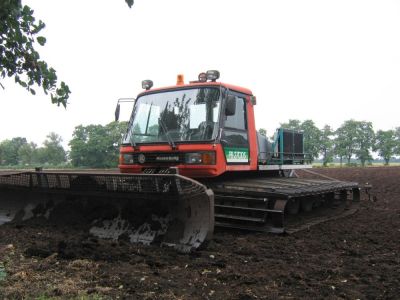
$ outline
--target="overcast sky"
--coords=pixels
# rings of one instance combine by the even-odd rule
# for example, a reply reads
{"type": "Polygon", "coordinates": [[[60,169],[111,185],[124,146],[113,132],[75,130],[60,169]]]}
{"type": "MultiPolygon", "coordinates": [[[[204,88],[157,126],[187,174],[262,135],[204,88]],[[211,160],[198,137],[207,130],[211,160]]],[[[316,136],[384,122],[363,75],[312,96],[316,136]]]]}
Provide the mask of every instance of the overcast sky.
{"type": "Polygon", "coordinates": [[[321,129],[326,123],[336,128],[349,119],[372,121],[376,129],[389,129],[400,126],[400,1],[337,1],[317,1],[203,0],[137,0],[130,10],[123,0],[84,1],[70,0],[23,0],[47,26],[43,33],[48,41],[44,47],[38,46],[41,57],[57,70],[58,77],[69,85],[72,92],[67,109],[53,105],[48,97],[40,94],[35,97],[9,80],[1,81],[6,90],[0,89],[0,140],[20,136],[40,144],[49,132],[53,131],[63,136],[65,146],[71,138],[74,127],[81,124],[106,124],[113,120],[116,100],[121,97],[134,97],[140,92],[142,79],[152,79],[156,87],[175,84],[177,74],[184,74],[186,81],[195,80],[199,72],[217,68],[221,74],[221,81],[250,88],[257,97],[256,116],[256,128],[266,128],[269,136],[282,123],[290,119],[313,119],[321,129]]]}

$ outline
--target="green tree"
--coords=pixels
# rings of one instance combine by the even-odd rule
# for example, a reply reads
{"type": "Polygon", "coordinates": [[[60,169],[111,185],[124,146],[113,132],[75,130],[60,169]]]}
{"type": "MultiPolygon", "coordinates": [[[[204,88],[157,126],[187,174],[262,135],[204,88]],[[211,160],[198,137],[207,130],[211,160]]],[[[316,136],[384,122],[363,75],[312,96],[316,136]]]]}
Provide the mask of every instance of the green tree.
{"type": "Polygon", "coordinates": [[[286,123],[281,123],[280,125],[282,128],[295,130],[300,131],[302,129],[301,126],[301,121],[296,119],[288,119],[290,120],[286,123]]]}
{"type": "Polygon", "coordinates": [[[395,144],[396,142],[395,150],[395,154],[400,155],[400,127],[397,127],[395,131],[395,144]]]}
{"type": "MultiPolygon", "coordinates": [[[[20,0],[1,0],[0,5],[0,78],[13,77],[18,84],[32,93],[36,94],[34,86],[42,87],[43,91],[47,94],[49,93],[53,103],[60,104],[66,106],[70,92],[69,88],[64,82],[58,83],[56,72],[53,68],[49,67],[47,63],[40,59],[40,55],[36,49],[37,45],[43,46],[46,42],[46,38],[40,35],[41,30],[46,26],[41,20],[37,21],[33,15],[33,10],[25,4],[23,7],[20,0]]],[[[0,85],[4,88],[1,82],[0,85]]]]}
{"type": "Polygon", "coordinates": [[[393,130],[389,130],[385,131],[381,130],[378,130],[376,134],[375,144],[374,147],[374,151],[377,151],[379,156],[383,158],[385,162],[385,165],[389,165],[389,162],[393,155],[395,154],[397,145],[395,131],[393,130]]]}
{"type": "Polygon", "coordinates": [[[342,134],[337,130],[336,133],[335,131],[336,136],[333,141],[333,154],[338,157],[340,162],[340,166],[342,167],[343,162],[343,158],[346,157],[347,150],[346,146],[348,141],[347,142],[346,136],[342,134]]]}
{"type": "Polygon", "coordinates": [[[329,125],[325,125],[321,132],[320,139],[320,152],[322,155],[323,162],[323,166],[327,166],[328,163],[332,161],[333,157],[334,149],[333,147],[334,143],[332,138],[334,133],[332,129],[329,125]]]}
{"type": "Polygon", "coordinates": [[[26,144],[27,144],[27,142],[26,138],[19,137],[15,137],[10,140],[5,140],[0,143],[0,164],[3,165],[17,165],[19,162],[18,152],[21,147],[26,144]]]}
{"type": "Polygon", "coordinates": [[[320,129],[316,127],[314,122],[311,120],[306,120],[301,124],[300,128],[303,132],[304,138],[304,149],[305,153],[309,154],[312,161],[319,157],[320,150],[320,144],[321,136],[322,134],[320,129]]]}
{"type": "Polygon", "coordinates": [[[357,121],[357,130],[356,141],[357,145],[356,156],[360,161],[362,166],[365,166],[365,163],[372,160],[371,152],[375,142],[375,134],[373,128],[372,122],[362,121],[357,121]]]}
{"type": "Polygon", "coordinates": [[[349,165],[352,157],[354,156],[360,160],[362,166],[364,166],[366,161],[372,160],[371,151],[374,144],[374,133],[372,123],[364,121],[348,120],[343,123],[336,131],[335,148],[336,154],[340,157],[346,157],[348,166],[349,165]]]}
{"type": "Polygon", "coordinates": [[[357,121],[353,120],[346,121],[336,130],[335,149],[336,152],[339,157],[346,157],[348,166],[350,163],[351,159],[358,149],[357,138],[357,121]]]}
{"type": "Polygon", "coordinates": [[[66,162],[66,152],[62,145],[62,137],[57,134],[51,131],[43,143],[44,146],[38,149],[37,150],[38,161],[44,164],[48,164],[54,166],[59,165],[66,162]]]}
{"type": "Polygon", "coordinates": [[[267,133],[266,129],[262,128],[261,127],[258,131],[261,135],[266,136],[267,134],[267,133]]]}
{"type": "Polygon", "coordinates": [[[134,0],[125,0],[125,1],[129,7],[130,8],[133,6],[134,2],[134,0]]]}
{"type": "Polygon", "coordinates": [[[75,127],[72,139],[69,144],[71,148],[70,154],[70,158],[73,166],[80,167],[107,168],[116,167],[118,163],[119,148],[119,144],[127,127],[127,122],[113,122],[104,126],[100,125],[79,126],[75,127]]]}
{"type": "Polygon", "coordinates": [[[31,165],[37,162],[37,146],[35,143],[31,142],[32,143],[28,143],[24,144],[19,148],[18,153],[19,160],[20,164],[25,165],[31,165]]]}

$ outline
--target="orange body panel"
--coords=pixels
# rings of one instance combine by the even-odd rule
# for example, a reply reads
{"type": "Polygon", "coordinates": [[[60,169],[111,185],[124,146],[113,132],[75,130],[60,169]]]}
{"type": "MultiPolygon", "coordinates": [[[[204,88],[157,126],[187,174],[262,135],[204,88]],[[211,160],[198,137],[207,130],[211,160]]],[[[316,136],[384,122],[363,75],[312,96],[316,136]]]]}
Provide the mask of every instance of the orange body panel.
{"type": "Polygon", "coordinates": [[[121,154],[128,153],[144,153],[148,152],[155,153],[157,152],[162,153],[179,153],[203,151],[214,151],[216,154],[216,165],[196,165],[167,163],[162,165],[158,164],[147,164],[143,165],[137,164],[131,164],[119,165],[120,171],[123,173],[142,173],[142,170],[146,168],[159,167],[177,167],[179,170],[179,174],[192,178],[213,177],[220,175],[226,171],[226,165],[225,158],[221,144],[179,144],[177,150],[172,150],[169,145],[148,145],[138,146],[136,151],[130,146],[121,147],[121,154]]]}
{"type": "Polygon", "coordinates": [[[254,107],[250,100],[250,96],[247,96],[246,99],[247,116],[248,138],[249,142],[250,164],[251,170],[257,170],[258,162],[258,151],[256,130],[255,126],[254,107]]]}

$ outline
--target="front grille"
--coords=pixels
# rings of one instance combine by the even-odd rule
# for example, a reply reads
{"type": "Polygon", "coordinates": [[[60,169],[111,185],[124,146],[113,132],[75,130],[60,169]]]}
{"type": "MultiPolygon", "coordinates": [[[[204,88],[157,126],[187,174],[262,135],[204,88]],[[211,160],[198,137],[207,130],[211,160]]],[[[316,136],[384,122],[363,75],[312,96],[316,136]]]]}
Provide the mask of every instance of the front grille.
{"type": "Polygon", "coordinates": [[[154,152],[145,152],[141,153],[134,153],[133,155],[134,163],[145,164],[161,164],[174,165],[184,163],[185,155],[184,153],[170,152],[164,152],[160,153],[154,152]],[[140,156],[144,156],[145,158],[144,162],[141,162],[140,157],[140,156]]]}

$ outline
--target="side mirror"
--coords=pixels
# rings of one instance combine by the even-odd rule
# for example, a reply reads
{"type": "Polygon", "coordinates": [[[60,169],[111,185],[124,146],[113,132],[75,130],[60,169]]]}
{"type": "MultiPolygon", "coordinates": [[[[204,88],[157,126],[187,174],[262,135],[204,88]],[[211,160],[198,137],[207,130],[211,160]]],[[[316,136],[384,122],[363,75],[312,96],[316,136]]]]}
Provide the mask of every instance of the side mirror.
{"type": "Polygon", "coordinates": [[[115,113],[115,121],[119,121],[120,115],[120,103],[129,103],[127,102],[133,103],[135,102],[135,98],[121,98],[119,99],[118,99],[116,108],[115,113]]]}
{"type": "Polygon", "coordinates": [[[120,111],[120,104],[118,103],[116,107],[115,114],[115,121],[119,121],[120,111]]]}
{"type": "Polygon", "coordinates": [[[230,116],[235,115],[236,107],[236,97],[233,95],[228,95],[227,97],[225,109],[225,114],[226,116],[230,116]]]}

